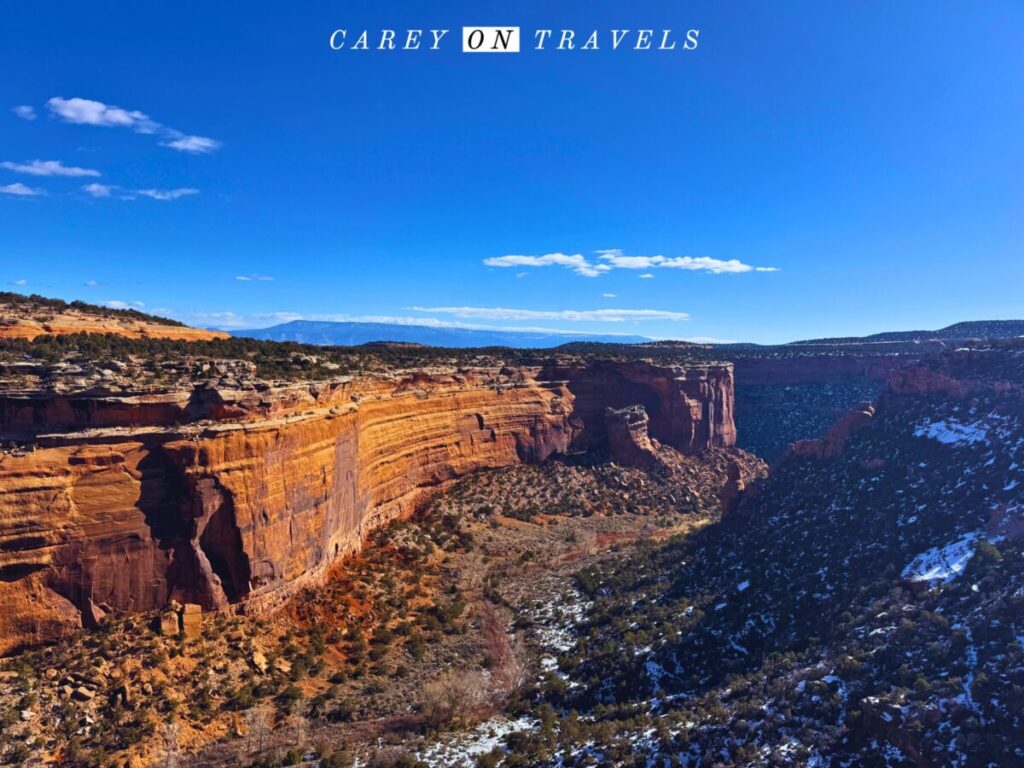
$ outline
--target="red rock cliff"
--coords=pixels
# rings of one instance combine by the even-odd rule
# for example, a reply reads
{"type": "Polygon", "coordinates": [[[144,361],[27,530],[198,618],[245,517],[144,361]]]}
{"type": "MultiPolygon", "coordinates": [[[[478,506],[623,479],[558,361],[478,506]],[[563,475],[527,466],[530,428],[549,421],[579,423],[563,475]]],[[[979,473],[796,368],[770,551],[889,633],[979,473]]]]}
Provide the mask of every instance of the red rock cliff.
{"type": "Polygon", "coordinates": [[[544,369],[544,377],[563,381],[574,397],[574,418],[579,427],[573,445],[583,449],[606,442],[605,408],[623,408],[633,405],[642,405],[648,414],[650,436],[685,453],[694,453],[709,447],[732,447],[736,439],[733,411],[734,403],[733,364],[718,364],[668,367],[641,363],[601,362],[579,367],[552,366],[544,369]]]}
{"type": "Polygon", "coordinates": [[[643,402],[651,415],[651,431],[659,440],[691,451],[733,443],[731,367],[721,366],[675,371],[652,366],[597,364],[551,378],[554,369],[476,370],[454,374],[409,374],[244,392],[209,391],[104,400],[102,407],[83,396],[12,398],[0,413],[4,428],[22,436],[36,413],[35,448],[0,454],[0,653],[52,639],[106,613],[162,608],[172,598],[217,609],[234,604],[251,611],[273,607],[298,587],[315,582],[337,558],[356,549],[370,528],[415,510],[425,496],[450,481],[475,470],[542,460],[575,444],[592,426],[590,408],[612,406],[643,402]],[[47,434],[45,417],[57,417],[81,430],[47,434]]]}

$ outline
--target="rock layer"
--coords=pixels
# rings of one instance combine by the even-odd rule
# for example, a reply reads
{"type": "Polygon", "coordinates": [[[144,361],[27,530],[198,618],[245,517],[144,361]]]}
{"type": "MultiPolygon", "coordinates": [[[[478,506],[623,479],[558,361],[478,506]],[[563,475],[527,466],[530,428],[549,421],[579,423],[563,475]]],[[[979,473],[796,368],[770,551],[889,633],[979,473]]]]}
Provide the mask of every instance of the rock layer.
{"type": "Polygon", "coordinates": [[[0,409],[3,429],[22,438],[33,429],[32,446],[0,455],[0,653],[53,639],[105,613],[162,609],[171,599],[212,609],[264,610],[276,606],[297,588],[313,583],[340,557],[357,549],[368,530],[396,517],[411,514],[429,493],[470,471],[543,460],[552,454],[604,438],[603,408],[638,402],[648,403],[652,435],[689,452],[733,444],[731,366],[671,370],[645,364],[597,364],[565,370],[554,367],[411,374],[228,392],[199,387],[197,391],[91,402],[87,396],[34,396],[28,406],[17,398],[0,409]],[[52,418],[73,431],[48,432],[52,418]],[[602,415],[597,431],[592,412],[602,415]]]}

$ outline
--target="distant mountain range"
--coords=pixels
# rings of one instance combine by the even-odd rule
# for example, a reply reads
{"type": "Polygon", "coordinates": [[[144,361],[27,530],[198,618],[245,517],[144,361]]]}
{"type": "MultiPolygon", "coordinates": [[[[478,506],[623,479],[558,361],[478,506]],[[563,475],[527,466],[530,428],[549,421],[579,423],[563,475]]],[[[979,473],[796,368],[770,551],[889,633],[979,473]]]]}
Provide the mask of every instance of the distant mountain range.
{"type": "Polygon", "coordinates": [[[520,348],[546,348],[579,341],[611,343],[633,343],[650,342],[649,338],[641,336],[557,333],[487,330],[379,323],[305,321],[299,320],[261,329],[231,331],[234,336],[263,340],[284,341],[323,345],[353,346],[375,342],[389,342],[410,343],[441,347],[462,348],[496,346],[520,348]]]}
{"type": "MultiPolygon", "coordinates": [[[[573,342],[592,342],[626,344],[653,342],[649,337],[626,335],[489,330],[381,323],[313,321],[298,320],[266,328],[231,331],[233,336],[272,341],[285,341],[321,345],[354,346],[377,342],[391,342],[457,348],[500,346],[519,348],[550,348],[573,342]]],[[[795,341],[783,346],[899,343],[933,341],[956,341],[972,339],[999,339],[1024,337],[1024,320],[989,320],[960,322],[938,330],[895,331],[879,333],[861,337],[833,337],[795,341]]],[[[723,349],[739,349],[761,345],[741,344],[715,345],[723,349]]]]}
{"type": "Polygon", "coordinates": [[[970,321],[957,323],[938,330],[902,331],[886,332],[860,337],[843,337],[814,339],[791,342],[792,345],[822,344],[851,344],[926,341],[936,340],[943,341],[953,341],[973,339],[998,339],[1015,338],[1024,336],[1024,320],[986,320],[982,321],[970,321]]]}

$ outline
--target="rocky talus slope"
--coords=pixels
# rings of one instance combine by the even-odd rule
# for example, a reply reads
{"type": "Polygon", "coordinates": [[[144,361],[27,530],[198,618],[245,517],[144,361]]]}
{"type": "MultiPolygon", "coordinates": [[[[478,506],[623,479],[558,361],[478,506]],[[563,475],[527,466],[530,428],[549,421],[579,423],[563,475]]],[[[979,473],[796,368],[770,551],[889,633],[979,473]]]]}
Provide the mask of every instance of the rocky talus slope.
{"type": "Polygon", "coordinates": [[[705,364],[677,368],[639,363],[420,371],[315,382],[273,383],[256,379],[245,363],[231,361],[198,367],[191,385],[133,392],[124,372],[107,371],[108,382],[90,380],[83,389],[20,369],[0,396],[0,437],[11,446],[0,457],[0,653],[53,639],[77,627],[100,622],[105,614],[156,609],[175,599],[209,608],[267,609],[320,578],[331,563],[358,548],[367,532],[390,519],[411,514],[429,493],[474,470],[545,460],[551,454],[604,441],[604,408],[642,403],[650,416],[652,434],[687,453],[734,444],[732,366],[705,364]]]}

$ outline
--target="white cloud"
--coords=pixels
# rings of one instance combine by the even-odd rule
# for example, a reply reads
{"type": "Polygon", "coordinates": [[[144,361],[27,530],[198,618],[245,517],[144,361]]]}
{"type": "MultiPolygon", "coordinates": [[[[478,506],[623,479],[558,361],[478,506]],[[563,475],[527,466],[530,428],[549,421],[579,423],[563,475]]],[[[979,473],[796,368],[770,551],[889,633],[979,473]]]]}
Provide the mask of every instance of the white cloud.
{"type": "Polygon", "coordinates": [[[25,197],[46,195],[43,190],[36,188],[32,188],[20,182],[0,186],[0,193],[25,197]]]}
{"type": "Polygon", "coordinates": [[[35,120],[37,116],[34,108],[28,105],[20,105],[13,107],[11,111],[19,118],[30,121],[35,120]]]}
{"type": "Polygon", "coordinates": [[[644,273],[637,276],[640,278],[643,279],[653,279],[654,275],[650,273],[644,273]]]}
{"type": "Polygon", "coordinates": [[[19,279],[12,281],[13,286],[14,285],[20,286],[24,286],[28,284],[28,281],[25,279],[19,279]]]}
{"type": "Polygon", "coordinates": [[[180,188],[176,189],[165,190],[151,189],[137,190],[135,194],[151,198],[155,200],[164,201],[175,200],[182,197],[192,195],[199,194],[199,190],[192,188],[180,188]]]}
{"type": "Polygon", "coordinates": [[[275,279],[271,276],[256,274],[250,274],[248,275],[236,275],[235,279],[238,281],[248,282],[253,281],[272,281],[275,279]]]}
{"type": "Polygon", "coordinates": [[[641,309],[556,310],[534,310],[509,308],[459,307],[424,307],[412,306],[410,310],[418,312],[455,315],[459,317],[501,321],[510,320],[547,320],[605,322],[623,322],[633,320],[662,320],[681,321],[690,319],[688,313],[661,310],[641,309]]]}
{"type": "Polygon", "coordinates": [[[618,295],[614,293],[609,293],[607,292],[602,294],[603,299],[604,298],[617,298],[618,295]]]}
{"type": "Polygon", "coordinates": [[[68,123],[108,127],[127,127],[137,132],[149,134],[155,133],[161,126],[141,111],[131,111],[108,105],[98,101],[80,98],[65,99],[61,97],[52,97],[46,104],[53,115],[68,123]]]}
{"type": "Polygon", "coordinates": [[[751,272],[773,272],[778,270],[774,267],[757,267],[744,263],[737,259],[723,260],[710,257],[698,257],[635,256],[627,255],[620,249],[607,249],[596,251],[598,260],[594,262],[581,254],[552,253],[538,256],[528,255],[508,255],[484,259],[484,265],[495,267],[530,267],[563,266],[582,276],[595,277],[615,269],[644,270],[663,268],[703,272],[711,274],[725,274],[751,272]]]}
{"type": "Polygon", "coordinates": [[[82,191],[95,198],[110,198],[116,195],[118,199],[126,201],[134,200],[141,196],[160,201],[170,201],[190,195],[199,194],[199,190],[190,188],[184,188],[164,190],[153,189],[135,190],[127,190],[114,185],[106,185],[98,183],[92,183],[81,187],[82,191]]]}
{"type": "Polygon", "coordinates": [[[222,144],[218,141],[210,138],[191,135],[193,136],[183,136],[166,142],[162,142],[162,146],[164,146],[181,151],[198,154],[203,154],[212,152],[219,148],[222,144]]]}
{"type": "Polygon", "coordinates": [[[101,283],[93,278],[82,283],[87,287],[97,287],[101,285],[101,283]]]}
{"type": "Polygon", "coordinates": [[[597,252],[601,261],[615,268],[630,269],[641,269],[662,268],[698,271],[714,274],[741,273],[755,271],[776,271],[775,267],[756,267],[742,262],[737,259],[723,260],[710,257],[699,257],[683,256],[679,257],[651,256],[628,256],[620,249],[610,249],[597,252]]]}
{"type": "Polygon", "coordinates": [[[108,127],[124,127],[141,134],[158,135],[162,137],[161,145],[180,151],[192,153],[209,153],[221,147],[223,143],[211,138],[187,134],[159,123],[141,111],[124,109],[98,101],[76,97],[69,99],[54,97],[46,103],[52,115],[68,123],[108,127]]]}
{"type": "Polygon", "coordinates": [[[540,256],[520,255],[509,255],[497,257],[491,257],[484,260],[484,265],[503,268],[524,266],[531,267],[538,267],[556,265],[566,267],[583,276],[594,277],[612,268],[602,265],[591,264],[582,254],[574,254],[552,253],[540,256]]]}
{"type": "Polygon", "coordinates": [[[112,309],[118,309],[120,310],[129,309],[130,307],[129,303],[123,301],[117,300],[110,300],[102,302],[102,305],[112,309]]]}
{"type": "Polygon", "coordinates": [[[110,198],[113,187],[111,186],[98,183],[91,183],[82,187],[83,191],[96,198],[110,198]]]}
{"type": "Polygon", "coordinates": [[[61,161],[49,160],[50,161],[35,160],[25,163],[18,163],[7,161],[0,163],[0,167],[19,173],[42,176],[87,177],[97,177],[102,174],[98,171],[84,168],[64,166],[61,161]]]}

